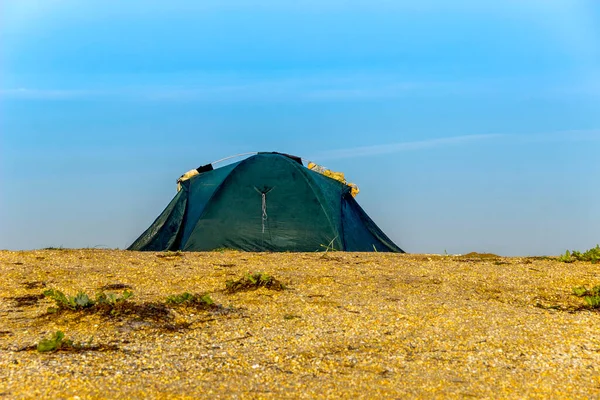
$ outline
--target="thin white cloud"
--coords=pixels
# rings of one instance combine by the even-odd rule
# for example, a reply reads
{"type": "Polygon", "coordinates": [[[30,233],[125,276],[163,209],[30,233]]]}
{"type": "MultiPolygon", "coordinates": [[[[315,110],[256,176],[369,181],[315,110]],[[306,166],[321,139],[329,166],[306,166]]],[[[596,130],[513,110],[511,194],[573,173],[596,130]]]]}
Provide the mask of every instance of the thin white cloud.
{"type": "Polygon", "coordinates": [[[490,141],[496,139],[503,139],[508,140],[514,143],[530,143],[566,141],[596,141],[600,140],[600,129],[595,130],[575,130],[543,133],[527,134],[485,134],[465,135],[440,138],[435,138],[416,141],[400,142],[378,145],[356,147],[330,150],[316,154],[311,158],[317,160],[325,160],[351,158],[375,156],[386,155],[409,151],[423,150],[426,149],[470,144],[475,142],[490,141]]]}
{"type": "Polygon", "coordinates": [[[18,88],[16,89],[0,89],[0,98],[7,99],[18,99],[41,100],[59,100],[81,98],[87,98],[93,96],[98,96],[99,92],[80,90],[70,90],[38,89],[18,88]]]}
{"type": "MultiPolygon", "coordinates": [[[[172,85],[158,83],[96,88],[56,89],[44,89],[29,87],[0,89],[0,98],[7,100],[16,99],[29,100],[100,99],[117,100],[182,102],[199,101],[230,101],[234,102],[247,101],[304,101],[315,102],[396,99],[408,96],[456,96],[507,95],[522,96],[524,91],[524,82],[482,81],[471,80],[461,81],[412,81],[396,76],[382,74],[366,75],[357,74],[339,77],[323,76],[303,76],[287,78],[259,79],[251,77],[234,78],[229,80],[218,77],[210,77],[195,81],[191,77],[189,83],[172,85]]],[[[537,83],[529,81],[526,93],[542,96],[568,93],[577,94],[581,88],[560,87],[554,88],[544,87],[544,82],[537,83]]]]}
{"type": "MultiPolygon", "coordinates": [[[[290,71],[278,76],[264,76],[248,74],[209,74],[198,71],[184,74],[177,74],[134,76],[118,75],[106,77],[111,83],[95,86],[73,84],[72,88],[41,88],[15,82],[15,87],[0,89],[0,98],[7,100],[15,99],[28,100],[99,99],[142,101],[189,102],[297,101],[318,102],[341,101],[363,101],[405,98],[411,96],[453,97],[486,96],[538,97],[543,98],[560,96],[599,95],[600,74],[596,73],[594,82],[584,85],[576,80],[549,81],[547,77],[476,79],[438,80],[414,79],[400,74],[381,71],[361,71],[349,72],[327,71],[316,73],[290,71]]],[[[14,82],[20,81],[13,77],[14,82]]]]}
{"type": "Polygon", "coordinates": [[[219,76],[205,77],[195,81],[192,77],[189,83],[173,85],[159,84],[128,86],[107,88],[59,89],[17,88],[0,89],[0,97],[7,99],[56,100],[75,98],[90,99],[103,98],[148,101],[238,101],[257,100],[262,101],[277,100],[326,101],[394,98],[413,93],[435,93],[464,90],[472,84],[466,82],[460,83],[406,81],[398,77],[383,75],[348,75],[340,77],[333,77],[325,74],[321,76],[286,77],[267,79],[248,77],[225,79],[219,76]]]}
{"type": "Polygon", "coordinates": [[[417,141],[399,142],[382,145],[365,146],[332,150],[316,155],[314,159],[333,159],[350,158],[383,155],[397,153],[407,151],[417,150],[462,144],[498,138],[507,136],[503,134],[481,134],[477,135],[467,135],[429,139],[417,141]]]}
{"type": "Polygon", "coordinates": [[[596,141],[600,140],[600,129],[592,129],[588,130],[571,130],[555,132],[538,133],[523,135],[512,135],[515,140],[531,143],[532,142],[567,142],[590,141],[596,141]]]}

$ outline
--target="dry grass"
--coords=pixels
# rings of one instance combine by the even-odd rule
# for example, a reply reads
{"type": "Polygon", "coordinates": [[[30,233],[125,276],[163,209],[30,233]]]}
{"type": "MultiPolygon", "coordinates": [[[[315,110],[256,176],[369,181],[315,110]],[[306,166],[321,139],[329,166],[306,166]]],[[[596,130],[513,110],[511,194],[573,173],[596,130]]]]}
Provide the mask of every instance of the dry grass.
{"type": "Polygon", "coordinates": [[[344,253],[320,254],[278,254],[229,252],[166,254],[100,250],[55,250],[0,253],[0,273],[3,283],[0,295],[0,398],[230,398],[467,398],[600,398],[600,312],[582,309],[582,300],[571,294],[572,287],[600,285],[600,265],[580,262],[569,264],[541,258],[506,258],[472,253],[462,257],[344,253]],[[52,302],[38,295],[50,287],[72,295],[82,291],[92,295],[101,290],[132,288],[135,313],[106,314],[68,311],[47,315],[52,302]],[[284,282],[288,290],[276,291],[265,289],[232,293],[225,291],[225,282],[259,270],[284,282]],[[60,329],[73,341],[93,344],[88,352],[37,353],[32,346],[60,329]],[[202,308],[165,306],[166,297],[183,292],[208,293],[219,307],[202,308]],[[93,351],[94,346],[113,349],[109,351],[93,351]]]}

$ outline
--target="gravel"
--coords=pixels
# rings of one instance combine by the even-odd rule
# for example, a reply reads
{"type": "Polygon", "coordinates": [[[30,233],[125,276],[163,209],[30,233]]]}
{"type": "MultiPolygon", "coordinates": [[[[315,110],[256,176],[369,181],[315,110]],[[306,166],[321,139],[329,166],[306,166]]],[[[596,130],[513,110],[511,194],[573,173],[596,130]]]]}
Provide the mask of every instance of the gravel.
{"type": "MultiPolygon", "coordinates": [[[[0,398],[415,398],[600,398],[600,312],[585,307],[583,299],[572,295],[572,287],[600,285],[600,265],[580,262],[565,264],[550,258],[507,258],[475,253],[462,256],[408,255],[373,253],[250,253],[231,251],[200,253],[146,253],[111,250],[85,250],[58,249],[20,252],[0,251],[0,272],[3,284],[0,296],[0,398]],[[135,305],[164,304],[167,296],[184,293],[209,293],[218,307],[169,306],[168,316],[124,314],[109,315],[89,310],[46,313],[55,303],[39,294],[52,287],[72,296],[81,291],[93,296],[106,287],[130,287],[135,305]],[[286,290],[261,289],[232,293],[225,291],[225,282],[259,270],[286,284],[286,290]],[[82,347],[75,351],[37,352],[34,345],[59,330],[82,347]]],[[[121,289],[106,292],[121,294],[121,289]]]]}

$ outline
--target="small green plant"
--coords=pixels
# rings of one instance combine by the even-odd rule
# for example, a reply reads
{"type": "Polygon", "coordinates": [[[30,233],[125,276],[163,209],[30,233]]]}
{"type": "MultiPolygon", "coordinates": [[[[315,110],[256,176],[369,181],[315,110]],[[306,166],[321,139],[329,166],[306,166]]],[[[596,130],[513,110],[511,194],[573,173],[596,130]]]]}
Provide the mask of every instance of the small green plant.
{"type": "Polygon", "coordinates": [[[133,292],[129,290],[124,290],[120,296],[113,293],[107,293],[101,292],[96,295],[95,305],[93,310],[101,313],[105,315],[115,316],[130,313],[133,305],[133,303],[128,301],[133,296],[133,292]]]}
{"type": "Polygon", "coordinates": [[[592,308],[600,308],[600,285],[592,288],[593,289],[588,289],[584,286],[578,287],[573,288],[573,294],[579,297],[584,297],[585,302],[592,308]]]}
{"type": "Polygon", "coordinates": [[[66,309],[73,310],[78,310],[91,307],[95,304],[85,292],[80,292],[75,296],[69,296],[65,295],[62,291],[54,289],[50,289],[43,292],[43,295],[55,301],[57,309],[51,309],[48,311],[57,311],[66,309]]]}
{"type": "Polygon", "coordinates": [[[29,347],[25,349],[35,349],[39,352],[43,353],[47,352],[66,351],[94,351],[98,350],[102,351],[115,350],[118,348],[113,345],[92,345],[93,336],[85,343],[83,342],[77,343],[69,339],[65,339],[65,335],[62,331],[58,330],[49,338],[43,339],[35,346],[29,347]]]}
{"type": "Polygon", "coordinates": [[[589,306],[593,308],[600,308],[600,297],[599,295],[596,295],[592,296],[585,296],[584,299],[589,306]]]}
{"type": "Polygon", "coordinates": [[[129,290],[124,290],[121,296],[119,296],[113,293],[107,293],[101,292],[96,295],[96,299],[95,303],[99,305],[103,305],[104,304],[113,306],[117,304],[125,301],[132,297],[133,297],[133,292],[129,290]]]}
{"type": "Polygon", "coordinates": [[[584,253],[580,255],[578,253],[578,259],[582,261],[589,261],[593,264],[600,262],[600,245],[596,245],[596,247],[590,249],[584,252],[584,253]]]}
{"type": "Polygon", "coordinates": [[[329,252],[333,252],[337,251],[337,250],[334,245],[334,243],[338,236],[336,236],[326,245],[320,244],[320,248],[321,247],[325,249],[324,253],[326,254],[329,252]]]}
{"type": "Polygon", "coordinates": [[[572,257],[571,252],[568,250],[566,250],[565,254],[562,255],[557,259],[561,262],[568,263],[572,263],[576,261],[576,258],[572,257]]]}
{"type": "Polygon", "coordinates": [[[181,294],[168,296],[166,300],[166,304],[176,305],[180,305],[208,307],[212,306],[215,304],[211,297],[207,294],[194,294],[187,292],[181,294]]]}
{"type": "Polygon", "coordinates": [[[44,339],[40,341],[37,345],[37,352],[52,352],[63,349],[69,349],[74,347],[73,341],[65,338],[65,334],[61,331],[57,331],[48,339],[44,339]]]}
{"type": "Polygon", "coordinates": [[[168,304],[173,304],[177,305],[192,301],[193,300],[195,296],[192,294],[188,292],[184,292],[184,293],[177,295],[172,295],[167,297],[166,302],[168,304]]]}
{"type": "Polygon", "coordinates": [[[83,292],[79,292],[76,296],[71,296],[65,295],[62,291],[54,289],[50,289],[43,292],[43,295],[55,301],[57,307],[47,309],[50,313],[65,310],[77,311],[87,309],[95,311],[110,311],[118,305],[124,302],[133,296],[133,292],[127,290],[123,291],[121,296],[111,293],[107,293],[101,292],[97,294],[95,300],[92,300],[89,295],[83,292]]]}
{"type": "Polygon", "coordinates": [[[231,293],[240,291],[253,290],[263,287],[275,290],[282,290],[286,289],[285,285],[273,277],[265,273],[259,272],[254,273],[249,273],[237,280],[230,280],[226,281],[226,290],[231,293]]]}
{"type": "Polygon", "coordinates": [[[573,250],[571,253],[568,249],[563,256],[562,254],[558,259],[559,261],[567,263],[572,263],[576,261],[588,261],[594,264],[600,262],[600,245],[596,245],[596,247],[590,249],[582,253],[579,251],[573,250]]]}

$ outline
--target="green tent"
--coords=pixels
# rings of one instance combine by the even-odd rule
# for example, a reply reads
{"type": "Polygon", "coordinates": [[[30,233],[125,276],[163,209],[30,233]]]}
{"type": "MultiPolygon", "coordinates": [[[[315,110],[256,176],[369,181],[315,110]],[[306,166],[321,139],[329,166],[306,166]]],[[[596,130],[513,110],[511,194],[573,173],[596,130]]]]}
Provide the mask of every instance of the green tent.
{"type": "Polygon", "coordinates": [[[199,168],[191,178],[181,182],[181,189],[162,213],[146,231],[130,246],[128,250],[159,251],[167,250],[206,251],[222,248],[228,248],[249,251],[286,251],[311,252],[329,249],[352,251],[404,252],[389,239],[366,214],[350,193],[351,188],[343,183],[306,168],[298,157],[277,153],[259,153],[241,161],[214,169],[211,164],[199,168]]]}

